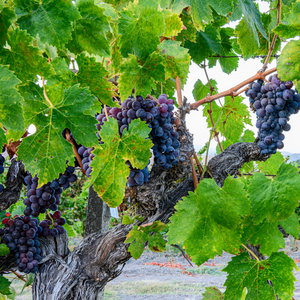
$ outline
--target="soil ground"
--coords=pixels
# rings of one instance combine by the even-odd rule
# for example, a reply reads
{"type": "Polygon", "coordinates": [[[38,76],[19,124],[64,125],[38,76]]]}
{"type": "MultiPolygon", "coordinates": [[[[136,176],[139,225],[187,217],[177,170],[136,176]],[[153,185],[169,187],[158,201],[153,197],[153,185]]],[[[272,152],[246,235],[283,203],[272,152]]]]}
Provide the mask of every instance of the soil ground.
{"type": "MultiPolygon", "coordinates": [[[[146,250],[143,254],[137,261],[132,258],[125,266],[121,275],[112,281],[108,283],[105,289],[105,300],[197,300],[201,300],[206,287],[215,286],[222,291],[226,291],[223,285],[226,279],[226,273],[221,271],[231,259],[231,255],[226,253],[221,256],[211,260],[199,267],[195,266],[191,267],[188,262],[184,259],[179,250],[172,248],[167,251],[162,253],[154,253],[146,250]]],[[[300,241],[295,241],[286,238],[286,247],[283,251],[297,262],[300,268],[300,241]]],[[[24,283],[19,280],[15,280],[13,286],[17,292],[16,300],[31,300],[31,289],[26,287],[21,295],[20,292],[24,283]]],[[[295,300],[300,300],[300,271],[294,273],[298,281],[295,283],[296,289],[294,296],[295,300]]],[[[70,244],[71,248],[79,242],[75,239],[70,244]]]]}

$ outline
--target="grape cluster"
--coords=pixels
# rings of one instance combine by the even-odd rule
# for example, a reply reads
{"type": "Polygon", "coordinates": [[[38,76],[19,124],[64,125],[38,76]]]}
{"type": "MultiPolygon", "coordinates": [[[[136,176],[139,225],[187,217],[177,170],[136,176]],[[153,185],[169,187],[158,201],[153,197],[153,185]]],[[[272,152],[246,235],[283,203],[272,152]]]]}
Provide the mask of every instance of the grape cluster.
{"type": "Polygon", "coordinates": [[[282,131],[289,131],[291,127],[288,123],[292,114],[298,113],[300,106],[300,96],[297,91],[291,89],[294,84],[290,81],[281,81],[276,74],[269,77],[269,82],[264,85],[262,79],[252,83],[246,93],[253,107],[256,111],[257,119],[256,126],[259,130],[258,135],[260,141],[258,143],[260,151],[262,155],[275,154],[277,149],[282,149],[284,146],[283,141],[285,137],[282,131]]]}
{"type": "MultiPolygon", "coordinates": [[[[41,254],[40,246],[40,242],[38,236],[42,231],[42,228],[38,224],[38,220],[34,219],[29,216],[18,216],[14,218],[5,217],[7,218],[2,219],[2,223],[5,227],[5,229],[0,229],[1,242],[6,244],[10,250],[14,255],[16,259],[16,263],[20,272],[29,273],[36,273],[38,269],[38,263],[41,259],[40,252],[41,254]]],[[[6,215],[8,216],[11,214],[7,213],[6,215]]]]}
{"type": "Polygon", "coordinates": [[[27,172],[27,175],[24,179],[28,191],[25,198],[23,202],[26,208],[23,215],[28,216],[38,217],[40,213],[45,213],[48,208],[53,211],[57,211],[57,207],[60,203],[60,195],[63,191],[62,188],[66,189],[70,187],[70,183],[76,181],[78,177],[74,174],[75,168],[68,165],[64,174],[60,174],[59,178],[47,183],[41,187],[37,189],[38,185],[38,177],[36,176],[33,178],[30,173],[27,172]]]}
{"type": "Polygon", "coordinates": [[[91,168],[90,164],[95,156],[92,152],[95,149],[89,147],[87,148],[83,146],[81,146],[78,150],[78,154],[84,158],[82,160],[83,168],[86,172],[86,176],[88,176],[89,177],[92,171],[92,166],[91,168]]]}
{"type": "Polygon", "coordinates": [[[44,220],[40,223],[40,227],[42,228],[42,233],[41,231],[42,236],[50,236],[55,237],[59,234],[61,234],[65,232],[65,228],[61,225],[65,225],[66,224],[66,220],[65,219],[61,217],[61,213],[60,211],[56,211],[52,214],[46,214],[46,219],[44,220]]]}
{"type": "MultiPolygon", "coordinates": [[[[4,170],[4,165],[5,159],[2,155],[1,153],[0,155],[0,174],[3,174],[4,170]]],[[[0,193],[2,193],[4,189],[4,187],[1,183],[0,185],[0,193]]]]}
{"type": "Polygon", "coordinates": [[[144,183],[149,181],[149,171],[147,167],[147,165],[143,170],[137,169],[130,167],[130,173],[127,182],[128,186],[131,187],[138,185],[143,185],[144,183]]]}
{"type": "Polygon", "coordinates": [[[174,108],[174,101],[171,99],[167,99],[167,95],[163,94],[158,97],[159,106],[157,106],[157,114],[154,119],[151,123],[152,128],[151,135],[154,146],[152,147],[155,158],[155,162],[165,169],[169,169],[178,163],[178,159],[179,151],[177,150],[180,146],[179,137],[178,133],[174,130],[173,126],[175,119],[173,112],[174,108]]]}

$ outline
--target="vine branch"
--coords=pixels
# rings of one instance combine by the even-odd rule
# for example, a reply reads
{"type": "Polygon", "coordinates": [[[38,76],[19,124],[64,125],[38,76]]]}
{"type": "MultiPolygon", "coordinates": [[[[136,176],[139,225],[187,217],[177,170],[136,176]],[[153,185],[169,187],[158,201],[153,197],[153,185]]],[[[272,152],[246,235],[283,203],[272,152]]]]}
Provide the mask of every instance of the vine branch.
{"type": "Polygon", "coordinates": [[[73,152],[83,173],[85,175],[86,175],[86,171],[84,170],[80,155],[79,154],[77,150],[76,144],[74,140],[70,134],[70,133],[69,129],[66,129],[65,135],[68,142],[72,144],[73,152]]]}
{"type": "MultiPolygon", "coordinates": [[[[264,72],[267,68],[267,66],[269,62],[272,52],[274,48],[277,36],[275,33],[271,44],[271,45],[269,49],[268,54],[265,61],[261,71],[264,72]]],[[[280,22],[281,16],[281,0],[278,0],[277,11],[277,27],[280,22]]]]}
{"type": "MultiPolygon", "coordinates": [[[[257,74],[251,77],[237,85],[227,90],[217,94],[210,96],[206,96],[205,98],[201,99],[194,103],[190,104],[190,109],[195,110],[200,106],[206,103],[209,103],[219,98],[232,95],[234,97],[240,94],[242,91],[238,91],[246,85],[254,81],[259,79],[264,80],[266,76],[274,72],[276,72],[277,68],[273,68],[264,72],[257,72],[257,74]]],[[[244,92],[247,88],[243,90],[244,92]]]]}

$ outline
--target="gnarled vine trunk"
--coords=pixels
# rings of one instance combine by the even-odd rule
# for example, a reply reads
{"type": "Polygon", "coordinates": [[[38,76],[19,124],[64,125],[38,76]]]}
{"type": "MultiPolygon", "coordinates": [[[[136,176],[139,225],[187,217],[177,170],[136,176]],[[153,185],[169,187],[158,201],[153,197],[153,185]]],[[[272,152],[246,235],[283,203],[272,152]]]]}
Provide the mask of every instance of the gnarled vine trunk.
{"type": "MultiPolygon", "coordinates": [[[[33,284],[33,300],[98,300],[101,296],[101,292],[107,283],[121,274],[123,267],[131,257],[128,251],[129,244],[123,244],[132,225],[118,225],[105,234],[99,232],[88,235],[71,253],[67,247],[67,234],[54,238],[50,237],[42,238],[41,248],[43,259],[40,263],[40,267],[33,284]]],[[[133,202],[137,207],[138,213],[146,217],[143,223],[159,220],[167,223],[169,218],[175,211],[174,207],[178,201],[190,191],[194,191],[194,184],[189,163],[189,158],[193,153],[192,138],[181,121],[177,129],[180,135],[181,147],[181,161],[175,169],[162,171],[158,166],[154,165],[149,182],[129,192],[133,197],[133,202]]],[[[243,163],[255,160],[263,161],[268,158],[260,155],[257,143],[238,143],[229,147],[222,153],[211,160],[208,165],[208,170],[219,186],[222,186],[227,176],[236,174],[243,163]]]]}

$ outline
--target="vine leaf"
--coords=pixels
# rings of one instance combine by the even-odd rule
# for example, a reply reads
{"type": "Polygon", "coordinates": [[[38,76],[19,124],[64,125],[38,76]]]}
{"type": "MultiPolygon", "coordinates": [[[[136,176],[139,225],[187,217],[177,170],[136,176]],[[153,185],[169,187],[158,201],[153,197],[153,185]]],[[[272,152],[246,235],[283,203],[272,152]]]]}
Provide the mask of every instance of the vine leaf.
{"type": "Polygon", "coordinates": [[[278,226],[279,225],[278,221],[272,221],[274,220],[269,221],[266,219],[264,219],[263,222],[257,225],[250,221],[244,228],[243,239],[244,243],[249,243],[253,245],[260,245],[259,249],[261,253],[270,256],[273,252],[277,252],[281,248],[285,248],[285,242],[283,236],[283,234],[279,231],[278,226]]]}
{"type": "Polygon", "coordinates": [[[135,88],[135,93],[138,95],[146,95],[150,93],[153,88],[154,90],[157,81],[164,81],[164,67],[162,63],[163,59],[160,55],[156,53],[152,53],[143,65],[140,65],[135,55],[130,54],[128,58],[124,59],[123,63],[121,64],[120,69],[119,90],[121,99],[127,99],[132,93],[133,88],[135,88]]]}
{"type": "Polygon", "coordinates": [[[160,252],[165,251],[165,247],[166,243],[161,232],[167,226],[160,221],[155,221],[152,225],[137,226],[133,226],[133,228],[129,233],[124,243],[131,243],[128,250],[131,254],[133,258],[138,259],[143,252],[145,247],[145,243],[148,242],[149,249],[156,252],[160,252]]]}
{"type": "Polygon", "coordinates": [[[285,160],[281,152],[277,151],[276,154],[271,156],[267,161],[263,162],[257,162],[257,166],[259,170],[263,173],[267,175],[272,175],[276,174],[280,166],[285,160]]]}
{"type": "Polygon", "coordinates": [[[221,270],[228,273],[227,279],[224,285],[227,287],[225,293],[225,299],[240,300],[242,296],[243,290],[246,286],[247,290],[247,294],[246,299],[257,300],[275,300],[277,295],[279,299],[286,300],[292,299],[294,288],[294,282],[296,279],[293,274],[293,269],[297,267],[295,263],[292,259],[282,252],[278,252],[271,255],[268,259],[261,261],[250,259],[248,253],[241,253],[240,255],[233,257],[225,269],[221,270]],[[273,288],[268,284],[268,280],[272,280],[273,288]]]}
{"type": "Polygon", "coordinates": [[[239,6],[238,6],[244,16],[244,17],[240,22],[236,28],[235,32],[238,38],[238,42],[242,51],[243,57],[246,59],[250,58],[254,54],[255,54],[258,49],[260,45],[258,33],[258,30],[266,40],[269,40],[265,30],[262,22],[260,13],[254,2],[251,0],[238,0],[239,6]]]}
{"type": "Polygon", "coordinates": [[[299,35],[300,33],[300,22],[299,18],[300,10],[300,3],[298,2],[297,2],[293,4],[291,9],[289,13],[285,15],[284,24],[280,23],[277,27],[272,30],[279,36],[286,39],[292,38],[299,35]]]}
{"type": "Polygon", "coordinates": [[[203,296],[202,300],[222,300],[224,299],[224,295],[223,294],[217,287],[213,286],[214,287],[205,287],[206,291],[203,295],[203,296]]]}
{"type": "Polygon", "coordinates": [[[110,46],[109,42],[105,36],[108,31],[110,30],[109,25],[107,18],[104,14],[104,9],[94,4],[94,0],[80,0],[76,2],[76,6],[81,14],[82,18],[74,22],[74,28],[72,32],[72,39],[67,46],[73,53],[77,54],[86,51],[90,54],[98,55],[103,56],[109,56],[110,52],[110,46]]]}
{"type": "Polygon", "coordinates": [[[250,180],[249,192],[251,204],[251,213],[254,223],[257,224],[261,223],[264,219],[276,221],[283,220],[290,216],[298,205],[298,201],[300,197],[299,175],[297,168],[289,164],[282,163],[275,178],[271,179],[266,178],[264,174],[260,173],[255,173],[253,177],[250,180]]]}
{"type": "Polygon", "coordinates": [[[54,59],[51,63],[57,75],[51,78],[48,85],[55,85],[64,82],[66,87],[76,83],[80,83],[82,87],[89,87],[92,93],[99,98],[102,103],[107,105],[111,107],[118,106],[118,103],[112,100],[113,90],[113,85],[104,77],[108,76],[108,73],[102,65],[102,64],[95,61],[95,58],[91,57],[88,57],[83,53],[76,57],[76,61],[80,70],[76,74],[70,70],[66,62],[62,58],[58,58],[54,59]]]}
{"type": "Polygon", "coordinates": [[[23,106],[26,125],[34,124],[37,130],[36,133],[23,139],[22,143],[18,148],[18,158],[22,160],[25,165],[27,170],[34,174],[38,174],[39,180],[39,185],[45,184],[56,177],[65,170],[67,160],[72,166],[74,163],[74,156],[71,144],[64,139],[61,133],[63,129],[69,128],[78,144],[83,144],[88,147],[92,147],[99,142],[96,136],[95,117],[84,114],[94,102],[95,97],[91,95],[87,88],[81,88],[77,85],[72,86],[64,90],[55,90],[51,95],[49,102],[44,98],[43,89],[32,83],[23,86],[19,89],[24,99],[23,106]]]}
{"type": "Polygon", "coordinates": [[[0,276],[0,293],[4,295],[10,295],[11,293],[10,286],[11,282],[6,278],[4,276],[0,276]]]}
{"type": "Polygon", "coordinates": [[[163,15],[162,11],[158,11],[158,4],[153,0],[139,0],[139,3],[135,2],[128,5],[125,11],[121,12],[121,17],[119,20],[119,26],[118,30],[121,35],[121,52],[124,57],[126,57],[130,54],[134,54],[141,59],[145,59],[149,54],[156,50],[161,35],[163,35],[165,27],[163,15]]]}
{"type": "Polygon", "coordinates": [[[188,74],[190,62],[190,55],[188,54],[188,50],[180,46],[181,42],[169,40],[165,40],[159,45],[159,49],[161,50],[164,57],[164,61],[163,63],[165,67],[166,73],[166,79],[170,77],[175,79],[177,75],[183,82],[185,82],[188,74]]]}
{"type": "Polygon", "coordinates": [[[42,51],[39,50],[39,48],[33,46],[33,38],[24,31],[17,29],[11,31],[8,35],[8,39],[7,41],[10,47],[10,50],[4,48],[0,50],[0,63],[10,65],[10,69],[16,72],[15,73],[18,78],[23,81],[30,80],[35,80],[37,79],[36,75],[44,76],[48,76],[54,73],[52,69],[51,70],[51,65],[48,63],[46,58],[42,57],[42,51]]]}
{"type": "Polygon", "coordinates": [[[220,54],[221,55],[222,50],[221,45],[220,34],[218,30],[213,26],[211,25],[207,25],[204,31],[198,31],[196,34],[196,42],[186,41],[185,43],[185,47],[189,49],[189,53],[191,56],[194,62],[198,64],[201,64],[205,59],[206,58],[214,53],[220,54]]]}
{"type": "MultiPolygon", "coordinates": [[[[17,18],[16,17],[14,10],[10,8],[6,7],[2,10],[2,12],[0,8],[0,45],[3,46],[5,45],[7,38],[7,33],[10,26],[12,22],[13,21],[17,18]]],[[[1,9],[1,5],[0,3],[0,7],[1,9]]]]}
{"type": "Polygon", "coordinates": [[[279,220],[279,225],[281,225],[285,231],[287,233],[291,235],[296,239],[298,240],[299,238],[299,224],[298,215],[295,213],[294,213],[288,218],[284,220],[280,221],[279,220]]]}
{"type": "MultiPolygon", "coordinates": [[[[23,99],[16,88],[16,85],[20,83],[20,80],[15,76],[13,72],[8,69],[8,67],[0,65],[0,122],[7,130],[11,132],[11,136],[13,139],[13,132],[23,131],[25,127],[24,122],[23,112],[21,103],[23,99]]],[[[5,133],[1,125],[0,128],[0,148],[6,141],[5,133]]]]}
{"type": "Polygon", "coordinates": [[[209,23],[214,20],[213,19],[213,10],[210,8],[212,7],[218,14],[226,16],[228,13],[232,11],[232,1],[230,0],[216,1],[205,0],[201,1],[195,0],[190,0],[190,4],[192,8],[192,15],[194,24],[198,31],[199,30],[203,30],[205,26],[205,23],[209,23]]]}
{"type": "Polygon", "coordinates": [[[292,40],[284,47],[278,60],[277,67],[278,71],[278,75],[281,80],[295,80],[295,79],[299,80],[300,78],[299,73],[300,75],[300,65],[298,64],[300,56],[300,40],[292,40]]]}
{"type": "Polygon", "coordinates": [[[45,0],[41,1],[37,0],[30,0],[26,1],[18,0],[14,0],[16,14],[19,18],[17,21],[21,29],[25,30],[34,37],[38,35],[42,43],[48,43],[54,46],[61,47],[65,45],[71,37],[72,23],[73,22],[81,18],[80,14],[77,9],[73,4],[71,0],[45,0]]]}
{"type": "Polygon", "coordinates": [[[10,251],[6,244],[0,244],[0,256],[4,256],[9,254],[10,252],[10,251]]]}
{"type": "Polygon", "coordinates": [[[225,180],[223,188],[218,187],[213,179],[205,179],[200,182],[194,193],[191,193],[176,205],[176,212],[170,219],[171,223],[169,227],[168,240],[168,244],[179,244],[182,242],[185,249],[188,254],[197,265],[200,265],[209,259],[222,254],[223,250],[233,254],[237,254],[240,244],[241,232],[241,228],[240,224],[242,216],[245,216],[250,213],[250,204],[243,183],[230,177],[225,180]]]}
{"type": "Polygon", "coordinates": [[[172,11],[168,9],[164,9],[166,10],[163,10],[165,22],[165,30],[163,36],[170,38],[174,36],[177,36],[182,30],[183,23],[180,18],[177,14],[170,12],[172,11]]]}
{"type": "Polygon", "coordinates": [[[97,146],[93,152],[95,156],[91,164],[92,170],[90,184],[93,184],[95,190],[101,198],[104,201],[111,207],[117,207],[123,200],[127,180],[130,170],[126,162],[128,159],[134,168],[143,169],[147,164],[151,155],[150,149],[153,145],[151,140],[147,139],[151,129],[150,129],[146,123],[137,119],[131,122],[128,130],[124,130],[121,138],[120,139],[117,120],[113,119],[109,119],[109,122],[105,122],[101,129],[100,136],[104,144],[97,146]]]}
{"type": "MultiPolygon", "coordinates": [[[[198,79],[195,84],[194,87],[193,91],[192,91],[195,101],[201,100],[202,99],[208,95],[210,95],[210,88],[209,83],[208,83],[204,85],[201,81],[202,80],[198,79]]],[[[210,82],[216,93],[217,91],[217,83],[214,79],[210,79],[210,82]]]]}

